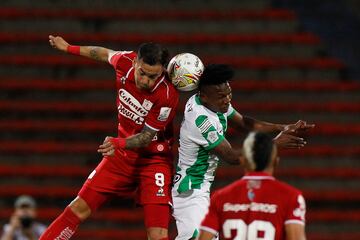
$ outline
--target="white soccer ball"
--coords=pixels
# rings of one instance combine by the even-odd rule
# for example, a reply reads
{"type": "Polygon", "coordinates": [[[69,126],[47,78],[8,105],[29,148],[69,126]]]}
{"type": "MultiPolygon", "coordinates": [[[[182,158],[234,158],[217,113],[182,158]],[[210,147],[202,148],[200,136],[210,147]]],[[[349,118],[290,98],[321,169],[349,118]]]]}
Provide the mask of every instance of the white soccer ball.
{"type": "Polygon", "coordinates": [[[204,66],[200,58],[193,54],[189,53],[182,53],[173,57],[170,61],[167,68],[168,73],[171,80],[173,84],[178,90],[183,91],[191,91],[197,88],[200,77],[204,70],[204,66]]]}

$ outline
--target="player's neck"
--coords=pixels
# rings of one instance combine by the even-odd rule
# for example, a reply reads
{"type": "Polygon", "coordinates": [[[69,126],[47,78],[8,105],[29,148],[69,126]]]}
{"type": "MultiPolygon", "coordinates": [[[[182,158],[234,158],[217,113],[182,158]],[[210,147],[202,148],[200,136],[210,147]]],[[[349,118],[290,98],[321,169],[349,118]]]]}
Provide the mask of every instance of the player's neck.
{"type": "Polygon", "coordinates": [[[263,170],[263,172],[268,174],[272,176],[273,176],[274,170],[274,169],[272,166],[271,168],[267,168],[263,170]]]}
{"type": "Polygon", "coordinates": [[[202,105],[207,109],[213,112],[213,113],[217,113],[217,111],[213,109],[211,109],[213,108],[206,103],[207,102],[201,101],[201,99],[199,96],[199,100],[202,105]]]}

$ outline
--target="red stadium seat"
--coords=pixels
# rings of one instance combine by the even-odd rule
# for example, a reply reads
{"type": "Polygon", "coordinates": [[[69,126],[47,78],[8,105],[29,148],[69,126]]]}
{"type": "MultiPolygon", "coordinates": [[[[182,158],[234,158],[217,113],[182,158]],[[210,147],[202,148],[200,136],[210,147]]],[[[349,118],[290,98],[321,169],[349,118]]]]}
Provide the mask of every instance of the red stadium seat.
{"type": "MultiPolygon", "coordinates": [[[[307,44],[311,45],[318,44],[320,40],[318,37],[310,33],[274,34],[248,34],[244,35],[240,34],[212,34],[200,33],[194,34],[189,38],[188,34],[176,34],[172,33],[160,34],[146,34],[124,33],[117,35],[107,33],[87,34],[75,34],[59,33],[58,35],[63,37],[71,42],[114,42],[118,44],[137,44],[142,42],[153,41],[165,44],[307,44]]],[[[42,43],[46,34],[30,33],[0,32],[0,43],[42,43]]]]}
{"type": "Polygon", "coordinates": [[[101,19],[106,20],[123,19],[127,20],[131,19],[144,20],[185,19],[192,20],[197,19],[206,21],[211,20],[225,19],[232,20],[250,19],[255,20],[261,19],[266,20],[278,20],[288,21],[296,19],[295,12],[285,9],[275,9],[253,10],[237,10],[237,9],[230,11],[208,10],[204,9],[203,11],[179,10],[173,11],[169,10],[159,11],[146,11],[142,10],[130,11],[126,9],[116,9],[118,10],[102,9],[93,10],[87,9],[58,9],[54,10],[48,9],[4,8],[0,8],[0,15],[2,19],[18,19],[35,18],[39,19],[64,18],[89,19],[101,19]]]}

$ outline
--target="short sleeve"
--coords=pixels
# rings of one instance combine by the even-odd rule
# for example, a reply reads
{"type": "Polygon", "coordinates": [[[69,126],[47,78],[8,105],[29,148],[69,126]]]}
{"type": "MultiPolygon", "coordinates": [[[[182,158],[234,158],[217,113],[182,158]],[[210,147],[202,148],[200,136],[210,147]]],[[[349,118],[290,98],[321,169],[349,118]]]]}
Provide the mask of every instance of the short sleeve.
{"type": "Polygon", "coordinates": [[[123,57],[128,54],[133,53],[132,51],[110,51],[108,55],[108,62],[116,69],[118,65],[118,61],[123,57]]]}
{"type": "Polygon", "coordinates": [[[304,198],[301,194],[297,194],[291,199],[285,222],[285,224],[290,224],[292,223],[305,225],[306,204],[304,198]]]}
{"type": "Polygon", "coordinates": [[[215,193],[211,198],[211,200],[208,213],[207,214],[201,224],[200,228],[201,230],[209,232],[215,235],[217,235],[220,229],[220,218],[218,209],[217,204],[217,193],[215,193]]]}
{"type": "Polygon", "coordinates": [[[209,120],[207,116],[205,115],[199,115],[195,120],[196,131],[200,132],[201,136],[201,138],[197,143],[203,146],[206,150],[210,150],[214,148],[218,145],[224,140],[224,136],[219,134],[215,127],[213,125],[209,120]]]}
{"type": "Polygon", "coordinates": [[[154,130],[159,131],[164,130],[164,129],[173,119],[176,113],[177,106],[179,101],[179,93],[174,89],[174,90],[169,92],[169,96],[168,98],[163,96],[160,97],[158,103],[154,104],[149,113],[146,120],[145,125],[150,128],[154,130]]]}

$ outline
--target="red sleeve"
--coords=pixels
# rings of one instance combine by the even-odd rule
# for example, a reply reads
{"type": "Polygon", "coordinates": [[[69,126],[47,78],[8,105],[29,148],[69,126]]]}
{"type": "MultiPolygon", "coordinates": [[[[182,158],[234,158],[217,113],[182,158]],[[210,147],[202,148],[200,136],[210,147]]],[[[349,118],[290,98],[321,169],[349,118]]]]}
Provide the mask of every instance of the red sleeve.
{"type": "Polygon", "coordinates": [[[219,214],[217,197],[218,195],[219,194],[215,193],[214,194],[211,198],[211,200],[208,213],[207,214],[202,222],[200,229],[211,233],[215,235],[217,235],[220,230],[220,223],[219,214]]]}
{"type": "Polygon", "coordinates": [[[290,201],[290,205],[289,203],[287,203],[289,207],[288,210],[285,220],[285,224],[295,223],[296,224],[305,224],[305,222],[306,206],[305,201],[301,193],[297,193],[295,194],[294,194],[290,201]]]}
{"type": "MultiPolygon", "coordinates": [[[[127,65],[131,64],[131,63],[133,59],[136,55],[136,53],[132,51],[114,51],[110,53],[109,54],[108,61],[116,70],[120,68],[118,67],[121,65],[123,65],[123,63],[118,64],[120,60],[124,60],[125,65],[127,65]]],[[[129,66],[125,66],[127,67],[129,66]]]]}
{"type": "Polygon", "coordinates": [[[147,117],[145,124],[149,127],[155,130],[159,131],[164,129],[173,119],[176,113],[177,106],[179,101],[179,94],[175,88],[169,83],[165,83],[168,85],[158,92],[159,96],[158,101],[151,109],[147,117]]]}

